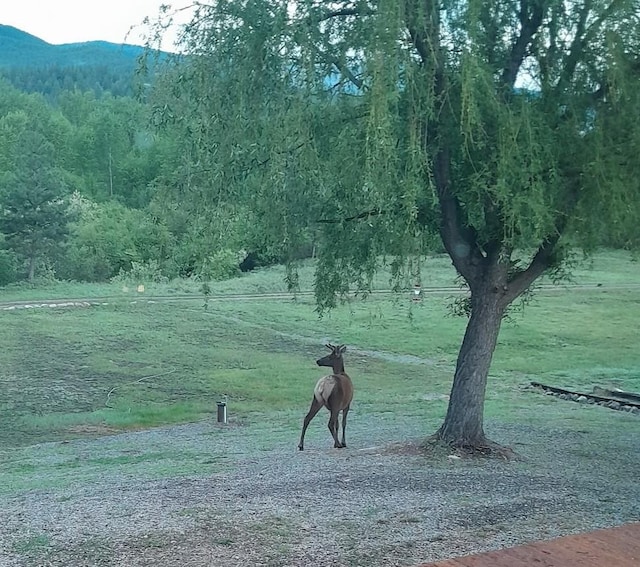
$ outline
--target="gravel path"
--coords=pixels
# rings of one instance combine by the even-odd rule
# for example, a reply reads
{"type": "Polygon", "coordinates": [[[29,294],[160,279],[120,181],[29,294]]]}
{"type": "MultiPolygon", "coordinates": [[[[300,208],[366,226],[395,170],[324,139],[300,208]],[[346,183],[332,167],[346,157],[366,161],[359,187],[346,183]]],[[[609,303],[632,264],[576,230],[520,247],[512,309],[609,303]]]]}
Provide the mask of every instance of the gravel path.
{"type": "Polygon", "coordinates": [[[413,444],[397,445],[397,439],[420,439],[419,418],[355,414],[347,450],[331,449],[325,423],[311,425],[304,453],[296,452],[297,432],[247,425],[193,424],[63,443],[45,444],[0,454],[0,462],[23,468],[33,486],[6,487],[0,495],[0,566],[126,566],[304,566],[414,565],[423,562],[640,520],[640,435],[629,433],[562,432],[496,423],[486,424],[489,435],[517,449],[522,461],[468,460],[418,452],[413,444]],[[187,473],[189,461],[197,462],[198,473],[187,473]],[[145,474],[147,462],[153,462],[153,474],[145,474]]]}

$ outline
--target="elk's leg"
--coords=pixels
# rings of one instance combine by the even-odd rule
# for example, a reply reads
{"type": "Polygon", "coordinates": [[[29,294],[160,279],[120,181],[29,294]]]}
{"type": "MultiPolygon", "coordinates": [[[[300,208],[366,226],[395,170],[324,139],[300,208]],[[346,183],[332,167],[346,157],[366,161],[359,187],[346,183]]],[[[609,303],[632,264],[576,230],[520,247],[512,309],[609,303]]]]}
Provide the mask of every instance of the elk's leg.
{"type": "Polygon", "coordinates": [[[307,415],[305,416],[301,435],[298,447],[301,452],[304,448],[304,437],[308,426],[310,422],[315,416],[322,407],[323,403],[318,401],[314,395],[311,405],[310,409],[307,415]]]}
{"type": "Polygon", "coordinates": [[[341,444],[344,449],[347,445],[346,444],[346,431],[347,415],[349,411],[350,407],[348,406],[343,409],[342,422],[342,439],[341,444]]]}
{"type": "Polygon", "coordinates": [[[334,441],[334,448],[342,448],[342,444],[340,442],[338,438],[338,426],[339,410],[331,410],[331,415],[328,423],[328,427],[333,437],[334,441]]]}

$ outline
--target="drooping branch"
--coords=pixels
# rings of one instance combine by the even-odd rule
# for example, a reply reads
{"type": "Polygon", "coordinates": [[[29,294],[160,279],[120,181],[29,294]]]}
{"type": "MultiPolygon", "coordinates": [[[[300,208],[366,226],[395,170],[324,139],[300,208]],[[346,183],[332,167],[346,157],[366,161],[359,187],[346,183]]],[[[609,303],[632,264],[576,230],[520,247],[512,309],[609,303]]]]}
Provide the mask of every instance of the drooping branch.
{"type": "Polygon", "coordinates": [[[624,5],[623,0],[613,0],[588,27],[585,32],[583,41],[588,41],[600,33],[602,24],[616,12],[620,8],[624,5]]]}
{"type": "Polygon", "coordinates": [[[438,148],[434,162],[434,178],[441,216],[440,231],[444,246],[451,257],[455,267],[468,283],[476,278],[470,262],[472,250],[475,246],[472,232],[464,223],[461,205],[452,191],[450,175],[451,162],[450,157],[450,151],[448,147],[438,148]]]}
{"type": "MultiPolygon", "coordinates": [[[[365,6],[355,6],[329,10],[312,11],[310,15],[300,22],[305,26],[312,26],[321,24],[329,20],[339,18],[354,16],[370,16],[375,14],[375,11],[365,6]]],[[[348,66],[337,57],[323,52],[322,56],[326,62],[332,65],[358,89],[362,89],[365,83],[354,74],[348,66]]]]}
{"type": "MultiPolygon", "coordinates": [[[[236,165],[234,170],[238,178],[245,178],[255,171],[269,164],[274,156],[279,155],[291,155],[312,142],[311,138],[300,142],[288,148],[281,150],[273,151],[272,155],[267,156],[262,159],[255,157],[251,158],[244,166],[236,165]]],[[[190,175],[200,175],[209,174],[219,170],[218,168],[211,166],[212,167],[201,166],[190,170],[190,175]]]]}
{"type": "MultiPolygon", "coordinates": [[[[473,285],[479,276],[478,263],[482,258],[477,247],[475,235],[472,229],[466,225],[462,208],[458,199],[454,194],[451,181],[451,168],[452,156],[448,132],[452,131],[453,118],[448,100],[448,87],[443,49],[440,43],[440,19],[438,2],[430,1],[427,6],[428,18],[410,18],[409,14],[418,13],[407,8],[405,12],[408,16],[406,23],[408,35],[425,68],[432,68],[434,73],[434,94],[439,103],[441,110],[438,120],[424,125],[423,132],[429,132],[429,136],[438,141],[432,157],[434,185],[440,208],[440,232],[443,243],[457,270],[469,284],[473,285]]],[[[424,144],[425,153],[429,151],[425,139],[424,144]]]]}
{"type": "Polygon", "coordinates": [[[587,0],[584,4],[578,16],[575,34],[563,66],[558,84],[560,91],[570,81],[575,71],[583,49],[585,38],[585,30],[587,19],[591,10],[591,1],[587,0]]]}
{"type": "Polygon", "coordinates": [[[558,89],[561,90],[569,83],[574,75],[580,59],[587,44],[601,33],[601,28],[604,22],[614,14],[619,9],[622,4],[622,0],[613,0],[587,27],[587,23],[592,10],[592,2],[588,0],[583,6],[578,16],[575,34],[567,55],[565,59],[558,84],[558,89]]]}
{"type": "Polygon", "coordinates": [[[346,7],[341,9],[329,10],[325,11],[320,14],[316,21],[318,22],[326,21],[335,18],[352,16],[371,15],[375,13],[372,9],[365,7],[346,7]]]}
{"type": "Polygon", "coordinates": [[[431,17],[428,19],[417,18],[415,14],[420,13],[413,7],[409,6],[410,1],[405,9],[407,30],[412,44],[419,56],[423,66],[427,66],[431,62],[439,61],[442,64],[442,57],[437,53],[439,46],[439,35],[440,31],[439,12],[439,6],[432,0],[428,0],[426,9],[431,17]]]}

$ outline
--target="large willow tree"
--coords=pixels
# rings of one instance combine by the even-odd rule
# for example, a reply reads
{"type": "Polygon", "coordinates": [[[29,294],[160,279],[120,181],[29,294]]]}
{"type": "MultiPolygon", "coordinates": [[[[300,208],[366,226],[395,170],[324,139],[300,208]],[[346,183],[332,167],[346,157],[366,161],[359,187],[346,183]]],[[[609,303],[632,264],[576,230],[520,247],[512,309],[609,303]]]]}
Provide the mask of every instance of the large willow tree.
{"type": "Polygon", "coordinates": [[[315,286],[319,308],[331,307],[346,290],[366,286],[381,257],[394,257],[396,267],[423,251],[430,233],[437,232],[457,271],[469,287],[468,324],[459,353],[447,415],[436,436],[445,443],[472,448],[492,446],[483,433],[483,410],[488,372],[504,313],[543,273],[561,275],[569,248],[590,248],[603,242],[631,247],[639,242],[640,194],[640,3],[636,0],[358,0],[354,1],[284,0],[213,0],[199,4],[182,40],[187,57],[167,76],[156,97],[159,121],[169,118],[184,137],[184,165],[175,181],[180,198],[212,213],[232,207],[274,250],[293,250],[313,232],[320,254],[315,286]]]}

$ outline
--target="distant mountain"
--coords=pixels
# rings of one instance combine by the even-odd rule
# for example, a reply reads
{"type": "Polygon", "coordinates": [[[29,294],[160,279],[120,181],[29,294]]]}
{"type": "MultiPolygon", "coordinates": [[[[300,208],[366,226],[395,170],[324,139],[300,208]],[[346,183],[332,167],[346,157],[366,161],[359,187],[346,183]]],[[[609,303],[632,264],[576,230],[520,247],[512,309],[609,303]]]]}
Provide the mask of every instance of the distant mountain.
{"type": "Polygon", "coordinates": [[[126,44],[116,44],[103,41],[95,41],[57,45],[53,45],[14,27],[0,24],[0,68],[35,67],[55,65],[65,67],[88,65],[106,65],[118,67],[123,66],[131,68],[135,66],[137,58],[144,52],[144,48],[126,44]]]}
{"type": "Polygon", "coordinates": [[[126,44],[118,44],[100,41],[54,45],[14,27],[0,24],[0,74],[9,80],[16,88],[29,92],[39,92],[53,99],[62,90],[78,89],[83,90],[93,90],[99,95],[106,91],[116,95],[127,95],[132,93],[132,82],[139,58],[145,51],[143,47],[126,44]]]}

